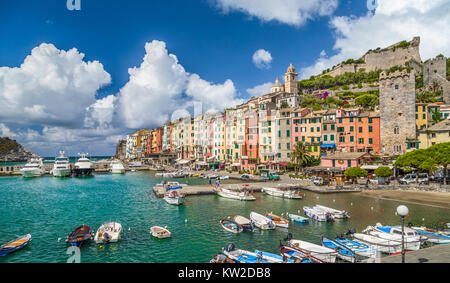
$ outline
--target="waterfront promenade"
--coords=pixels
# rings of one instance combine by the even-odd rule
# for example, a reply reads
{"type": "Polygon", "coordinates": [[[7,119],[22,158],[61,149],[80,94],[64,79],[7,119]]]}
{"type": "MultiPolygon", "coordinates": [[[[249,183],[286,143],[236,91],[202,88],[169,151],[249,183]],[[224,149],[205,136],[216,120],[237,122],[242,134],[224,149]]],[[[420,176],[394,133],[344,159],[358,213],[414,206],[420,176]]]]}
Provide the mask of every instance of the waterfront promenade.
{"type": "MultiPolygon", "coordinates": [[[[406,252],[405,257],[405,263],[450,263],[450,244],[444,244],[442,245],[437,245],[427,248],[422,249],[415,251],[406,252]]],[[[398,255],[394,255],[383,257],[381,259],[381,263],[402,263],[402,255],[400,254],[398,255]]]]}

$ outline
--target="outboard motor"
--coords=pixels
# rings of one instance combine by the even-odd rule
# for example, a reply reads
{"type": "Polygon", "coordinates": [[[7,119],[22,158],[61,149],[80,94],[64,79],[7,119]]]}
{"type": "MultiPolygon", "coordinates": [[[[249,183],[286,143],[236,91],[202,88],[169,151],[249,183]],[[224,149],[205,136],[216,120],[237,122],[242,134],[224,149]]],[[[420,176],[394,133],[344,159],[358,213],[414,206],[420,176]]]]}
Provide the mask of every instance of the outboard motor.
{"type": "Polygon", "coordinates": [[[234,250],[235,249],[235,245],[231,243],[232,244],[230,244],[224,249],[228,252],[230,252],[234,250]]]}
{"type": "Polygon", "coordinates": [[[413,225],[411,222],[408,222],[407,227],[411,228],[413,225]]]}
{"type": "Polygon", "coordinates": [[[103,236],[104,242],[107,243],[111,241],[111,236],[107,233],[105,232],[103,236]]]}
{"type": "Polygon", "coordinates": [[[288,233],[287,237],[283,240],[289,242],[291,240],[292,240],[293,237],[291,233],[288,233]]]}
{"type": "Polygon", "coordinates": [[[350,228],[346,234],[347,235],[351,235],[357,232],[354,230],[356,229],[350,228]]]}

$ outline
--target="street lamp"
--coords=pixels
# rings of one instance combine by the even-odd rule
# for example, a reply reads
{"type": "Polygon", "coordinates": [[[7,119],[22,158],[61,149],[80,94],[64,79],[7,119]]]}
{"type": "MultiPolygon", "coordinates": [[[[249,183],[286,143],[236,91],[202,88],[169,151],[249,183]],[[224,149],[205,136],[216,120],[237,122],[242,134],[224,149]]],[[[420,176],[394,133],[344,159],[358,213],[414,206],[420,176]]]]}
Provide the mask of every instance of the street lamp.
{"type": "Polygon", "coordinates": [[[405,263],[405,257],[404,240],[404,218],[407,214],[408,216],[409,211],[407,207],[403,205],[401,205],[397,207],[397,214],[401,216],[402,220],[402,263],[405,263]]]}

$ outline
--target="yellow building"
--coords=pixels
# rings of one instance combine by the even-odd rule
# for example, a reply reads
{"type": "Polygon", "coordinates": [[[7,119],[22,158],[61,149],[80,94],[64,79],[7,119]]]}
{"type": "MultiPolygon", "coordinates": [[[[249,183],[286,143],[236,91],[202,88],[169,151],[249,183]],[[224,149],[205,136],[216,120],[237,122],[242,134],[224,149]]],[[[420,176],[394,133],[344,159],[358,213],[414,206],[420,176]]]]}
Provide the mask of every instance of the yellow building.
{"type": "Polygon", "coordinates": [[[425,149],[434,145],[440,143],[450,142],[450,119],[445,120],[440,122],[432,126],[425,130],[419,131],[418,139],[420,143],[419,146],[420,149],[425,149]]]}
{"type": "Polygon", "coordinates": [[[425,129],[429,127],[433,124],[434,113],[440,110],[440,105],[432,103],[416,103],[416,129],[419,131],[425,129]]]}

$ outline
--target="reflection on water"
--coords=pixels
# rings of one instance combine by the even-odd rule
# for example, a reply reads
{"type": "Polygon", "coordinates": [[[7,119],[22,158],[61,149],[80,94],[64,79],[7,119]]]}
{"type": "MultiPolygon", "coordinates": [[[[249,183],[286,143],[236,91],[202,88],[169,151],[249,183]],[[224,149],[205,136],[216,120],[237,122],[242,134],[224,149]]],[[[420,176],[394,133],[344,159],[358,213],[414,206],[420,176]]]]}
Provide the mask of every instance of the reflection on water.
{"type": "MultiPolygon", "coordinates": [[[[120,222],[124,229],[121,241],[117,244],[97,245],[93,242],[81,248],[81,262],[208,262],[212,256],[230,243],[234,243],[236,247],[251,250],[257,249],[275,253],[281,240],[291,233],[295,239],[300,239],[319,244],[321,235],[333,237],[352,228],[359,232],[367,226],[379,223],[390,225],[400,224],[400,218],[395,215],[396,207],[401,203],[393,201],[364,197],[356,193],[326,194],[317,194],[305,191],[303,200],[290,200],[277,198],[256,192],[257,201],[243,202],[226,199],[214,195],[188,196],[183,206],[172,206],[152,194],[152,186],[163,180],[147,173],[135,172],[123,175],[100,174],[92,178],[68,178],[64,179],[49,177],[26,179],[19,177],[10,177],[0,178],[0,225],[7,228],[0,229],[0,243],[5,243],[16,237],[30,232],[33,237],[32,243],[23,250],[0,259],[0,262],[66,262],[69,257],[66,253],[68,246],[64,241],[68,234],[75,228],[82,224],[90,225],[95,231],[102,223],[109,221],[120,222]],[[237,214],[249,217],[251,211],[262,213],[271,212],[284,216],[288,213],[303,214],[302,207],[319,204],[350,212],[351,219],[329,223],[313,222],[305,224],[291,223],[289,229],[278,228],[272,231],[262,231],[257,229],[254,233],[245,232],[237,235],[224,230],[218,222],[223,218],[232,217],[237,214]],[[150,226],[168,226],[173,238],[160,240],[152,238],[149,232],[150,226]]],[[[419,225],[433,226],[441,222],[450,222],[449,210],[412,204],[407,204],[411,214],[406,217],[406,221],[419,225]]],[[[209,180],[197,179],[178,179],[179,183],[196,184],[207,184],[209,180]]]]}

